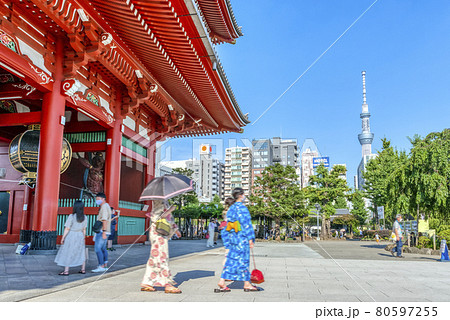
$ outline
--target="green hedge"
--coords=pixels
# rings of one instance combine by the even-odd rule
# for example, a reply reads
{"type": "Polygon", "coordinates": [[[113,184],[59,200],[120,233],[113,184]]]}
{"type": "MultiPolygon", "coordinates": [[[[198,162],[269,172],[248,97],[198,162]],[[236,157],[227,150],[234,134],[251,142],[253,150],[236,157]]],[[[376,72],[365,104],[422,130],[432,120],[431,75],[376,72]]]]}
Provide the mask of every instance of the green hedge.
{"type": "Polygon", "coordinates": [[[416,246],[420,249],[425,248],[433,248],[433,244],[432,240],[425,236],[421,236],[419,237],[418,246],[416,246]]]}

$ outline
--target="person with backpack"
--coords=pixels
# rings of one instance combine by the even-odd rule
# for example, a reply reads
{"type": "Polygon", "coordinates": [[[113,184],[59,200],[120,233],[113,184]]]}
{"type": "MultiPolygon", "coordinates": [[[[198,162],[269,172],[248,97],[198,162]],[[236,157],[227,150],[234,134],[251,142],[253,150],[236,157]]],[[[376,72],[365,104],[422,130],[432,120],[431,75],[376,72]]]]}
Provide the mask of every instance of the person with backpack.
{"type": "Polygon", "coordinates": [[[85,274],[85,263],[86,259],[85,240],[86,235],[87,219],[84,213],[84,203],[78,199],[74,204],[73,209],[73,213],[69,215],[66,221],[63,235],[61,241],[61,246],[54,261],[58,266],[64,266],[64,270],[58,275],[65,276],[69,276],[69,267],[81,266],[80,274],[85,274]]]}

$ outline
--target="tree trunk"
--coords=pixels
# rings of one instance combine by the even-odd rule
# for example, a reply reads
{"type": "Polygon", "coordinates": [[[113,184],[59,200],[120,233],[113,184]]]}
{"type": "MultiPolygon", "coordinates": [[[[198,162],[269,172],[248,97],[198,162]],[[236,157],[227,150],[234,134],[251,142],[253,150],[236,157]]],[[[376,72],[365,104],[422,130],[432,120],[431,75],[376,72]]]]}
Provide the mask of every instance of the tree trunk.
{"type": "Polygon", "coordinates": [[[305,231],[304,233],[305,228],[304,221],[302,224],[302,242],[306,241],[305,240],[305,231]]]}
{"type": "Polygon", "coordinates": [[[374,202],[374,213],[376,228],[374,229],[379,230],[379,223],[378,208],[376,204],[374,202]]]}
{"type": "Polygon", "coordinates": [[[330,238],[331,226],[331,222],[329,218],[327,219],[326,220],[326,238],[324,239],[328,239],[330,238]]]}
{"type": "Polygon", "coordinates": [[[418,203],[417,208],[417,215],[416,219],[417,223],[417,230],[416,243],[416,247],[418,246],[419,238],[419,222],[420,208],[418,203]]]}

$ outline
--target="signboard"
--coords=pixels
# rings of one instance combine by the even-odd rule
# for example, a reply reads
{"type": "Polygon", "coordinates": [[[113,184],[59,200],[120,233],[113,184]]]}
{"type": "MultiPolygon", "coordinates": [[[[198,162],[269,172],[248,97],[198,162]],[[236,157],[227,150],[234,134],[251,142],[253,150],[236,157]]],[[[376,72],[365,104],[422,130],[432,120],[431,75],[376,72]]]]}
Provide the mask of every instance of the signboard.
{"type": "Polygon", "coordinates": [[[212,153],[212,147],[210,145],[204,144],[200,146],[200,154],[208,154],[212,153]]]}
{"type": "Polygon", "coordinates": [[[313,160],[313,168],[315,168],[322,164],[327,168],[331,167],[330,166],[330,164],[329,157],[314,157],[313,160]]]}
{"type": "Polygon", "coordinates": [[[378,219],[384,219],[384,206],[379,206],[378,208],[377,206],[378,215],[378,219]]]}

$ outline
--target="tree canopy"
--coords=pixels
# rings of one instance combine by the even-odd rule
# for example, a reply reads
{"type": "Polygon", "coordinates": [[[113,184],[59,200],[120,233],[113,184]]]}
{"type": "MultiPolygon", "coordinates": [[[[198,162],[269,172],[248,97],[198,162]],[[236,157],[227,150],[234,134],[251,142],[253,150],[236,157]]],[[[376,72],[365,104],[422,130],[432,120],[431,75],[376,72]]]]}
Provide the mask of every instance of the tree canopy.
{"type": "Polygon", "coordinates": [[[260,177],[256,177],[252,189],[252,193],[249,198],[250,203],[249,210],[253,216],[265,216],[274,220],[276,224],[277,236],[279,233],[280,221],[286,219],[293,219],[297,221],[297,219],[307,216],[308,212],[306,205],[306,199],[298,184],[298,176],[295,171],[295,167],[289,166],[285,167],[277,163],[277,164],[265,168],[260,177]]]}
{"type": "Polygon", "coordinates": [[[307,196],[311,204],[319,204],[321,208],[320,213],[322,217],[322,233],[324,238],[328,238],[330,234],[330,219],[331,215],[335,214],[336,210],[335,204],[338,199],[346,197],[346,193],[351,189],[347,186],[347,181],[340,176],[345,175],[346,171],[345,166],[339,165],[334,166],[330,171],[322,164],[316,168],[316,173],[309,178],[310,185],[306,188],[307,196]]]}
{"type": "Polygon", "coordinates": [[[364,174],[365,181],[365,195],[376,204],[385,206],[385,214],[388,220],[393,221],[395,214],[400,213],[418,218],[422,214],[425,218],[430,217],[449,221],[450,215],[450,129],[446,129],[441,132],[434,132],[429,134],[424,138],[417,135],[410,139],[411,147],[409,153],[396,151],[387,139],[383,139],[383,147],[376,158],[369,161],[364,174]]]}

